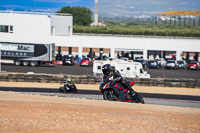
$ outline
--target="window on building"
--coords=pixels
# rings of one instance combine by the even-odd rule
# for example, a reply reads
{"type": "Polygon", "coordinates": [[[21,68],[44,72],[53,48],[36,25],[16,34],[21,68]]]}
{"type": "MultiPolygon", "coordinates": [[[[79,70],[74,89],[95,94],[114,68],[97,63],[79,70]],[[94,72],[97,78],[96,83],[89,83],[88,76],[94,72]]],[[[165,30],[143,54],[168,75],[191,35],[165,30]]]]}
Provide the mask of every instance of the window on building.
{"type": "Polygon", "coordinates": [[[0,25],[0,32],[11,33],[13,33],[13,26],[4,25],[0,25]]]}
{"type": "Polygon", "coordinates": [[[13,33],[13,26],[10,26],[10,33],[13,33]]]}
{"type": "Polygon", "coordinates": [[[51,35],[55,35],[55,31],[54,26],[51,26],[51,35]]]}
{"type": "Polygon", "coordinates": [[[0,25],[0,32],[8,32],[8,27],[10,26],[0,25]]]}
{"type": "Polygon", "coordinates": [[[68,35],[70,35],[71,31],[71,27],[69,25],[68,30],[68,35]]]}

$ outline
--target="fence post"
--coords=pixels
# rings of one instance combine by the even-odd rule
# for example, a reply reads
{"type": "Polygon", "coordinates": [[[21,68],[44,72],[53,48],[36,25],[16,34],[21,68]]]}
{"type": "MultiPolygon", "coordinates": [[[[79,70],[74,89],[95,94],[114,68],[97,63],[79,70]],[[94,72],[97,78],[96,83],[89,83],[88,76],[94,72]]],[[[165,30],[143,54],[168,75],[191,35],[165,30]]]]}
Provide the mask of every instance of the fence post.
{"type": "Polygon", "coordinates": [[[200,25],[200,15],[199,17],[199,27],[200,25]]]}
{"type": "Polygon", "coordinates": [[[176,27],[176,18],[174,18],[174,24],[176,27]]]}
{"type": "Polygon", "coordinates": [[[189,26],[191,26],[191,22],[190,15],[189,16],[189,26]]]}
{"type": "Polygon", "coordinates": [[[157,25],[157,17],[155,15],[155,25],[157,25]]]}
{"type": "Polygon", "coordinates": [[[184,16],[184,27],[185,25],[185,20],[186,20],[184,16]]]}
{"type": "Polygon", "coordinates": [[[170,14],[170,26],[171,24],[171,20],[172,22],[171,16],[170,14]]]}

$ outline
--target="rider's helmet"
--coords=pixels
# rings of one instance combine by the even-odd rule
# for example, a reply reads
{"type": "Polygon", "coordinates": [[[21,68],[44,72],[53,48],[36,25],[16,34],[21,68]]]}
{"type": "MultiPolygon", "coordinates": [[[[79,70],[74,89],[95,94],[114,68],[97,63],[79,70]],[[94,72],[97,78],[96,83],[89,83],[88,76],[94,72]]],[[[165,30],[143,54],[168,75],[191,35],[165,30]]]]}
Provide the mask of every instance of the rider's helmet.
{"type": "Polygon", "coordinates": [[[108,75],[112,70],[112,66],[111,68],[110,64],[105,64],[104,66],[103,64],[102,71],[104,75],[108,75]]]}
{"type": "Polygon", "coordinates": [[[71,79],[67,79],[68,82],[71,83],[71,79]]]}

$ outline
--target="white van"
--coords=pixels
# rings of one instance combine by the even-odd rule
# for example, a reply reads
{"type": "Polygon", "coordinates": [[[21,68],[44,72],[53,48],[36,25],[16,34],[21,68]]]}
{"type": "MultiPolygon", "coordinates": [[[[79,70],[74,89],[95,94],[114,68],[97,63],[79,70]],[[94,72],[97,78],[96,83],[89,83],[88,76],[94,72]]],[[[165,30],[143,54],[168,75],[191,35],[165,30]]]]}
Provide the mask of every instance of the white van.
{"type": "Polygon", "coordinates": [[[127,61],[119,60],[110,61],[108,60],[104,61],[100,60],[95,60],[93,66],[93,71],[94,75],[101,76],[99,75],[103,75],[102,70],[102,66],[106,64],[110,64],[113,67],[120,72],[123,77],[132,78],[150,78],[150,74],[147,74],[147,71],[144,71],[142,66],[140,62],[127,61]]]}

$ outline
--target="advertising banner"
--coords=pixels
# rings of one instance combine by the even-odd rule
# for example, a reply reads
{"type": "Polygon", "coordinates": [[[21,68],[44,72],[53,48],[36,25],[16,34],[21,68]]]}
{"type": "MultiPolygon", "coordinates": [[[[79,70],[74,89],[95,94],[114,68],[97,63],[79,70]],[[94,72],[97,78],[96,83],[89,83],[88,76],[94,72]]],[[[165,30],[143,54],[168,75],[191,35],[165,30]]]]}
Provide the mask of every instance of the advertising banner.
{"type": "Polygon", "coordinates": [[[32,57],[34,54],[34,45],[24,44],[14,44],[4,43],[0,43],[1,56],[4,57],[4,56],[7,57],[32,57]]]}

